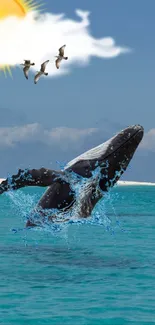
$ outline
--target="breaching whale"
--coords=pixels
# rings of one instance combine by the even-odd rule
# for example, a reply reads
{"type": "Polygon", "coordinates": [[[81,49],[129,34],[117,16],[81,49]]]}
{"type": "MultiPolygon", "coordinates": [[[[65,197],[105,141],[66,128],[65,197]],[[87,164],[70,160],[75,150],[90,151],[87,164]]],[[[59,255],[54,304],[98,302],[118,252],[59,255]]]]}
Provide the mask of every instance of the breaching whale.
{"type": "Polygon", "coordinates": [[[28,169],[23,170],[19,169],[18,173],[8,178],[1,183],[0,188],[0,194],[9,190],[15,190],[27,186],[35,186],[48,187],[29,217],[26,226],[29,227],[37,226],[47,222],[57,222],[59,213],[63,216],[62,221],[66,221],[66,215],[74,216],[75,212],[77,218],[85,218],[90,216],[92,211],[96,204],[104,195],[119,179],[126,169],[143,137],[144,131],[143,127],[139,125],[135,125],[126,128],[116,135],[107,141],[75,158],[67,164],[63,170],[53,170],[44,168],[28,170],[28,169]],[[75,190],[78,184],[78,191],[75,190]]]}

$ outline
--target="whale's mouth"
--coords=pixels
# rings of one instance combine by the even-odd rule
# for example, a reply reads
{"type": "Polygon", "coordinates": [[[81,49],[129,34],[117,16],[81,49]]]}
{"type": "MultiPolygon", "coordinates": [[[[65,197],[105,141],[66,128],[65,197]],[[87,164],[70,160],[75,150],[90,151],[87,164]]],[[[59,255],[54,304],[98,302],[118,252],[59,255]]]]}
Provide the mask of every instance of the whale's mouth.
{"type": "MultiPolygon", "coordinates": [[[[92,176],[92,172],[99,166],[99,167],[103,168],[107,162],[112,165],[115,170],[116,160],[118,165],[123,164],[124,159],[126,162],[130,161],[134,153],[137,148],[143,137],[144,131],[143,127],[139,125],[135,125],[127,128],[123,130],[119,133],[107,141],[96,147],[86,152],[73,160],[69,162],[65,169],[74,172],[79,175],[88,178],[92,176]]],[[[124,166],[125,168],[125,163],[124,166]]]]}
{"type": "MultiPolygon", "coordinates": [[[[117,150],[121,150],[121,148],[125,147],[128,143],[132,143],[133,142],[133,148],[137,143],[137,145],[136,149],[137,148],[143,137],[144,131],[143,127],[139,126],[139,128],[137,127],[139,129],[135,130],[135,131],[131,136],[129,131],[128,133],[128,137],[126,140],[126,135],[124,141],[119,145],[117,146],[119,147],[114,148],[113,149],[111,144],[111,148],[108,148],[112,151],[106,154],[105,155],[104,159],[108,159],[108,157],[112,154],[117,152],[117,150]]],[[[119,136],[121,135],[124,136],[123,132],[125,131],[122,131],[122,133],[120,131],[119,136]]],[[[98,162],[100,159],[99,157],[98,162]]],[[[103,159],[102,157],[101,159],[103,159]]],[[[127,132],[127,129],[126,130],[127,132]]],[[[132,148],[131,149],[132,151],[132,148]]]]}
{"type": "MultiPolygon", "coordinates": [[[[144,131],[143,127],[139,126],[135,126],[137,127],[125,129],[122,133],[123,138],[124,136],[123,142],[116,146],[115,141],[114,142],[115,149],[110,153],[111,152],[109,152],[99,162],[99,166],[101,166],[101,178],[99,183],[100,187],[103,191],[107,191],[108,188],[113,186],[116,183],[127,168],[137,148],[143,137],[144,131]],[[108,166],[102,168],[102,164],[104,167],[106,163],[107,165],[108,166]],[[105,182],[105,177],[107,180],[107,182],[105,182]]],[[[119,142],[121,134],[121,132],[118,136],[119,137],[118,142],[119,142]]],[[[117,140],[117,137],[114,139],[117,140]]]]}

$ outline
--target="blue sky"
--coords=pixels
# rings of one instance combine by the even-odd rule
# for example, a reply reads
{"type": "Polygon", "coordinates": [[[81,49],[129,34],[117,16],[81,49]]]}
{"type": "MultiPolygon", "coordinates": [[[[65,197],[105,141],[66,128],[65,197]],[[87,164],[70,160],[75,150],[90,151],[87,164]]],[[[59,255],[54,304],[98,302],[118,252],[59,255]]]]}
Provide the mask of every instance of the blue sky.
{"type": "MultiPolygon", "coordinates": [[[[52,147],[46,147],[46,143],[41,144],[37,138],[31,143],[19,141],[11,150],[8,146],[1,148],[1,177],[5,177],[8,172],[15,172],[18,167],[27,167],[27,163],[32,167],[47,165],[44,167],[55,167],[56,160],[66,161],[95,145],[99,144],[126,126],[137,123],[143,125],[146,133],[155,128],[155,100],[154,65],[155,43],[153,39],[155,4],[154,0],[147,1],[133,0],[124,2],[123,0],[111,1],[98,0],[98,1],[79,0],[77,4],[68,0],[62,2],[45,0],[46,12],[58,13],[65,13],[67,17],[76,20],[80,19],[75,15],[75,8],[90,11],[90,31],[94,38],[113,37],[118,45],[132,48],[132,52],[111,59],[91,58],[89,64],[81,67],[77,66],[73,67],[71,73],[57,78],[47,78],[35,85],[23,78],[22,72],[20,68],[13,69],[13,79],[4,77],[1,72],[0,77],[1,100],[0,105],[0,128],[25,125],[36,123],[46,130],[61,127],[80,129],[99,128],[100,132],[89,137],[78,143],[72,144],[65,150],[58,144],[52,147]]],[[[154,159],[154,141],[151,136],[152,145],[148,149],[146,145],[137,151],[129,169],[124,176],[124,179],[147,180],[155,181],[155,175],[152,179],[153,169],[152,159],[154,159]],[[140,161],[143,171],[139,170],[140,161]]]]}

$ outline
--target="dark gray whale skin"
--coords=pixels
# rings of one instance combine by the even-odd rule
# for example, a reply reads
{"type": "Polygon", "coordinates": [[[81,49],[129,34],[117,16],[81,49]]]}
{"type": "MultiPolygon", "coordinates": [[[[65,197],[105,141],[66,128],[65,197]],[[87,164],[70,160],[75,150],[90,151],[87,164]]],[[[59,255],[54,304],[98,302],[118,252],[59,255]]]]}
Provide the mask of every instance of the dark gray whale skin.
{"type": "MultiPolygon", "coordinates": [[[[50,209],[57,209],[63,212],[69,211],[74,208],[78,201],[79,208],[78,211],[78,218],[84,218],[90,216],[92,211],[96,204],[104,195],[119,179],[126,169],[143,137],[144,131],[143,127],[139,125],[135,125],[126,128],[110,139],[106,142],[86,152],[68,163],[64,170],[57,171],[44,168],[28,170],[29,169],[21,170],[20,168],[17,174],[3,181],[0,185],[0,194],[1,194],[9,190],[15,190],[27,186],[35,186],[48,187],[47,189],[37,204],[35,211],[38,211],[39,215],[42,220],[50,209]],[[72,183],[73,176],[79,184],[82,177],[87,181],[85,187],[82,187],[79,196],[76,195],[72,183]]],[[[31,215],[25,226],[29,227],[38,225],[33,220],[31,215]]],[[[52,222],[56,221],[56,216],[53,215],[47,218],[52,222]]]]}

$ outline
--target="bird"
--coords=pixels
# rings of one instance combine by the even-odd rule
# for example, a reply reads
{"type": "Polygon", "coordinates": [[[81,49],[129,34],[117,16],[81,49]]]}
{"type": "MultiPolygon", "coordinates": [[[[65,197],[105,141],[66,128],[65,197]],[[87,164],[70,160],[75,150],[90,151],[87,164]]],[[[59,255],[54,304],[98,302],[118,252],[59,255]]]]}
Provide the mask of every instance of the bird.
{"type": "Polygon", "coordinates": [[[46,66],[48,64],[49,60],[46,60],[45,62],[41,64],[41,68],[39,72],[38,71],[34,78],[34,83],[36,84],[42,75],[48,76],[47,75],[49,74],[45,72],[46,66]]]}
{"type": "Polygon", "coordinates": [[[68,60],[68,57],[65,57],[64,54],[64,50],[66,46],[67,45],[63,45],[63,46],[59,48],[59,55],[54,57],[58,58],[55,60],[56,67],[58,70],[60,66],[60,62],[63,60],[61,59],[68,60]]]}
{"type": "Polygon", "coordinates": [[[28,72],[30,68],[30,66],[36,65],[34,64],[36,63],[31,63],[31,61],[29,60],[24,60],[24,63],[20,64],[24,66],[23,71],[26,79],[28,79],[28,72]]]}

